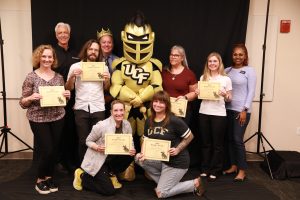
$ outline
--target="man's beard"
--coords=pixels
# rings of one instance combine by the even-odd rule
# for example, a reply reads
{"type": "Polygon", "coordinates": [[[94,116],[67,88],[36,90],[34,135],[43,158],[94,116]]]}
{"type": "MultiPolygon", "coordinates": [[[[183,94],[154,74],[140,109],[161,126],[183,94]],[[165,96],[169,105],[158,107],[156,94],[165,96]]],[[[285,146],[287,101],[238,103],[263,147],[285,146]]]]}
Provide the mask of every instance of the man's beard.
{"type": "Polygon", "coordinates": [[[88,55],[87,59],[92,62],[95,62],[97,58],[97,55],[95,54],[92,54],[88,55]]]}

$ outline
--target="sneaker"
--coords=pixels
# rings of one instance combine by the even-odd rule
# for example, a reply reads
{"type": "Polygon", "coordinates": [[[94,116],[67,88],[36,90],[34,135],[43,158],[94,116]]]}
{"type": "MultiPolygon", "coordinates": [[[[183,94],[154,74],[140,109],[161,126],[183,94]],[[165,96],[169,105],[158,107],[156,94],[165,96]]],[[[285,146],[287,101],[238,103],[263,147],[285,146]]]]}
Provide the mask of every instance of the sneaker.
{"type": "Polygon", "coordinates": [[[82,186],[82,182],[81,175],[82,175],[84,171],[80,168],[77,168],[74,173],[73,187],[77,190],[80,191],[84,188],[82,186]]]}
{"type": "Polygon", "coordinates": [[[36,191],[40,194],[49,194],[50,192],[50,191],[49,187],[48,187],[46,182],[44,181],[40,181],[42,182],[36,183],[35,187],[36,191]]]}
{"type": "Polygon", "coordinates": [[[207,173],[202,173],[201,172],[200,177],[207,177],[207,173]]]}
{"type": "Polygon", "coordinates": [[[201,177],[198,177],[198,181],[199,183],[198,187],[195,188],[194,193],[198,196],[203,196],[203,195],[205,192],[204,185],[202,181],[201,177]]]}
{"type": "Polygon", "coordinates": [[[120,183],[115,175],[111,175],[110,178],[113,185],[115,189],[119,189],[122,188],[122,184],[120,183]]]}
{"type": "Polygon", "coordinates": [[[49,178],[45,181],[51,193],[52,192],[57,192],[58,190],[58,188],[55,183],[54,183],[52,178],[49,178]]]}

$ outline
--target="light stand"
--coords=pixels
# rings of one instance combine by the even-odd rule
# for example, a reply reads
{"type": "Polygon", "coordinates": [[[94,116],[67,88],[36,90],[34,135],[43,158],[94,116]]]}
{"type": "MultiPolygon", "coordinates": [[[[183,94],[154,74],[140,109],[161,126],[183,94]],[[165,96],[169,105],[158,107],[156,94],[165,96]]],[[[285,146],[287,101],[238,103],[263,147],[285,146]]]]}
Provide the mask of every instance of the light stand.
{"type": "Polygon", "coordinates": [[[0,158],[1,158],[11,153],[22,152],[20,151],[31,150],[29,149],[33,150],[33,148],[23,141],[17,136],[11,132],[11,128],[8,127],[7,122],[7,116],[6,97],[5,77],[4,63],[3,46],[4,42],[2,38],[1,22],[1,18],[0,20],[0,41],[1,57],[2,77],[2,81],[3,91],[1,91],[3,98],[3,114],[4,124],[1,128],[0,126],[1,130],[0,138],[2,137],[0,148],[0,158]],[[28,147],[28,148],[23,149],[9,152],[8,149],[8,134],[12,135],[14,137],[19,141],[28,147]],[[4,146],[4,151],[2,151],[2,149],[4,146]]]}
{"type": "Polygon", "coordinates": [[[263,49],[262,69],[261,76],[261,83],[260,92],[259,111],[259,116],[258,127],[258,131],[250,137],[243,142],[245,143],[247,142],[255,136],[257,135],[257,151],[255,152],[249,152],[251,153],[255,153],[261,156],[260,148],[260,144],[262,146],[263,150],[264,158],[266,159],[271,179],[273,179],[273,175],[271,170],[269,161],[265,148],[264,143],[264,139],[272,149],[273,150],[275,150],[267,139],[266,139],[261,130],[262,112],[263,97],[265,96],[264,91],[263,93],[264,77],[265,60],[266,44],[267,34],[268,22],[269,12],[270,0],[268,0],[267,7],[266,19],[265,26],[265,31],[263,49]]]}

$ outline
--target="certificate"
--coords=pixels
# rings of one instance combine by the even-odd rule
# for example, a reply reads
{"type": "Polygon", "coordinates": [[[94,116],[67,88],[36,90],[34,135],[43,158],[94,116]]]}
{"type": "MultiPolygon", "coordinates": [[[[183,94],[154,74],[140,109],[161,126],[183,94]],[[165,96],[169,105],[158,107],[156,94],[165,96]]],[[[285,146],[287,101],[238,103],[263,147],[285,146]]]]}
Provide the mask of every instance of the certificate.
{"type": "Polygon", "coordinates": [[[218,82],[217,82],[199,81],[198,84],[199,93],[198,97],[199,99],[214,100],[220,100],[221,98],[220,94],[219,96],[220,87],[220,83],[218,82]]]}
{"type": "Polygon", "coordinates": [[[105,62],[81,62],[81,67],[82,71],[81,78],[82,81],[103,81],[104,79],[103,75],[105,64],[105,62]]]}
{"type": "Polygon", "coordinates": [[[186,115],[187,106],[188,100],[184,99],[180,99],[176,100],[176,98],[172,97],[170,97],[171,107],[171,112],[172,112],[177,116],[181,117],[185,117],[186,115]]]}
{"type": "Polygon", "coordinates": [[[169,150],[171,145],[171,141],[167,140],[152,139],[146,138],[145,137],[143,144],[143,151],[145,159],[155,160],[168,161],[169,161],[169,150]]]}
{"type": "Polygon", "coordinates": [[[40,103],[41,107],[45,107],[60,106],[65,106],[66,104],[66,99],[63,95],[64,90],[65,92],[64,86],[39,86],[39,94],[42,95],[42,99],[40,99],[40,103]]]}
{"type": "Polygon", "coordinates": [[[132,134],[105,134],[105,154],[124,155],[129,155],[129,151],[132,147],[132,134]]]}

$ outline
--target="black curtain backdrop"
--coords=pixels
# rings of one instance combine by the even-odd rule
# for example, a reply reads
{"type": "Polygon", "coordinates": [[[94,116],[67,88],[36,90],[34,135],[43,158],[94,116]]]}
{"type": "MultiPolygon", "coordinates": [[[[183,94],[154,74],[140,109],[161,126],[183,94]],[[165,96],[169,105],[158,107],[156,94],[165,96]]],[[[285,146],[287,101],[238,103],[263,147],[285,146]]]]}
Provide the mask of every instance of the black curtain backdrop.
{"type": "Polygon", "coordinates": [[[114,35],[115,45],[115,53],[119,56],[123,56],[122,43],[120,37],[121,32],[126,24],[137,10],[141,10],[150,24],[156,36],[154,48],[154,58],[160,59],[164,64],[168,64],[168,57],[170,48],[176,44],[180,44],[185,48],[189,65],[199,78],[202,73],[204,63],[208,54],[213,51],[219,52],[222,56],[226,67],[230,64],[232,44],[239,42],[245,42],[249,5],[249,0],[187,0],[183,1],[163,0],[153,0],[149,1],[141,0],[113,1],[89,0],[31,0],[32,20],[32,29],[33,47],[47,43],[56,44],[54,29],[55,25],[61,21],[71,24],[71,44],[79,51],[85,41],[92,38],[96,38],[96,31],[103,27],[109,27],[112,31],[114,35]]]}
{"type": "MultiPolygon", "coordinates": [[[[123,55],[122,42],[120,36],[123,29],[137,10],[142,11],[155,33],[155,40],[153,57],[161,60],[164,65],[168,64],[169,52],[170,48],[176,44],[182,45],[186,51],[189,66],[195,73],[199,80],[208,54],[213,51],[219,52],[222,56],[225,67],[230,65],[231,57],[232,45],[236,43],[245,42],[249,7],[250,0],[186,0],[182,1],[166,0],[153,0],[149,1],[141,0],[113,1],[89,0],[31,0],[32,22],[32,28],[33,48],[45,43],[56,44],[54,28],[57,23],[61,21],[71,24],[71,37],[70,44],[79,52],[85,41],[92,38],[96,38],[96,31],[102,28],[110,28],[114,35],[115,44],[114,53],[120,57],[123,55]]],[[[197,115],[199,107],[199,101],[193,101],[193,107],[195,111],[191,128],[196,138],[194,140],[190,148],[191,158],[192,164],[198,162],[199,158],[199,146],[197,120],[197,115]]]]}

